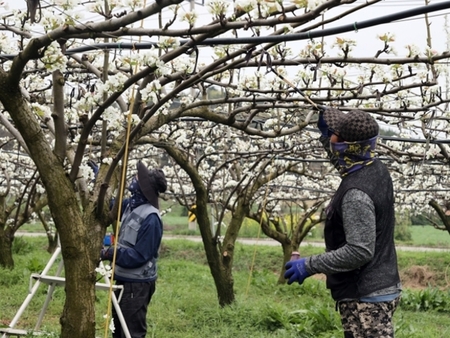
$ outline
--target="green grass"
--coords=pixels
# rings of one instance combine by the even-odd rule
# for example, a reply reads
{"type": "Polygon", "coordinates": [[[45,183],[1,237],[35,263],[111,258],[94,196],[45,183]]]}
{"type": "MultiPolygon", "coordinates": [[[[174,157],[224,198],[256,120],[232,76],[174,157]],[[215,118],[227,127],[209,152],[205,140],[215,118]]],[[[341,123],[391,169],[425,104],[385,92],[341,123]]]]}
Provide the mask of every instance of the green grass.
{"type": "MultiPolygon", "coordinates": [[[[279,247],[236,245],[236,254],[233,274],[235,283],[236,301],[231,307],[219,308],[215,288],[201,243],[178,240],[163,240],[161,251],[157,289],[149,309],[148,319],[149,331],[147,337],[196,338],[208,337],[221,338],[316,337],[329,338],[342,336],[338,314],[334,309],[334,304],[322,280],[311,277],[302,285],[277,285],[282,255],[279,247]]],[[[450,336],[450,325],[448,318],[450,307],[450,296],[448,291],[428,288],[420,291],[408,289],[404,291],[404,301],[394,315],[397,338],[438,338],[450,336]]],[[[22,303],[28,292],[30,273],[39,271],[47,262],[50,256],[46,251],[46,237],[38,238],[23,238],[17,244],[20,248],[14,256],[16,264],[15,270],[0,270],[0,297],[2,304],[0,315],[0,324],[7,325],[22,303]]],[[[429,272],[434,273],[441,289],[446,287],[445,267],[450,266],[450,258],[447,253],[399,252],[399,264],[402,274],[415,266],[425,264],[429,272]]],[[[43,329],[55,333],[59,330],[58,320],[64,301],[63,288],[57,288],[44,320],[43,329]]],[[[27,328],[33,327],[46,295],[46,287],[42,286],[19,323],[18,327],[27,328]]],[[[103,337],[104,327],[103,317],[107,308],[107,292],[97,291],[97,337],[103,337]]],[[[322,252],[321,248],[306,246],[301,251],[304,256],[322,252]]]]}
{"type": "Polygon", "coordinates": [[[418,246],[440,247],[449,248],[450,246],[450,234],[446,231],[436,229],[431,226],[411,226],[410,228],[412,236],[412,244],[418,246]]]}

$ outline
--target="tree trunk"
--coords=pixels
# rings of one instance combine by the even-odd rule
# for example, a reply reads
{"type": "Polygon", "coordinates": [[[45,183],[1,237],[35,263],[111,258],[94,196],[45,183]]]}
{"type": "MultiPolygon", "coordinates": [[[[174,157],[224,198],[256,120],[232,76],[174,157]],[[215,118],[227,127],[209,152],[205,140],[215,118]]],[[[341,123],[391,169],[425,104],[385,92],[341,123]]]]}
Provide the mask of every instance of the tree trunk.
{"type": "Polygon", "coordinates": [[[92,201],[89,207],[80,208],[75,186],[66,174],[61,158],[55,155],[37,118],[22,95],[18,85],[13,85],[12,76],[8,76],[0,70],[0,100],[13,119],[15,126],[23,137],[28,147],[31,157],[36,165],[47,193],[48,203],[57,230],[60,236],[61,248],[64,264],[66,282],[65,286],[66,298],[61,319],[61,338],[95,338],[95,290],[96,272],[102,241],[106,227],[99,224],[100,220],[95,217],[95,208],[92,201]]]}
{"type": "Polygon", "coordinates": [[[230,239],[221,249],[218,242],[213,238],[210,226],[210,221],[208,216],[207,199],[199,197],[204,195],[198,193],[203,189],[197,189],[197,199],[196,203],[197,207],[197,216],[199,228],[202,236],[205,251],[210,269],[216,288],[219,304],[221,307],[232,304],[235,300],[234,287],[234,282],[232,274],[232,265],[234,249],[234,242],[230,239]]]}
{"type": "Polygon", "coordinates": [[[281,243],[283,254],[283,260],[282,264],[278,278],[277,284],[286,284],[286,279],[284,278],[285,268],[286,263],[290,260],[292,252],[292,245],[289,243],[283,243],[285,242],[281,243]]]}
{"type": "Polygon", "coordinates": [[[14,262],[12,254],[12,249],[13,237],[10,236],[9,232],[4,230],[4,228],[0,226],[0,266],[4,268],[13,269],[14,267],[14,262]]]}
{"type": "Polygon", "coordinates": [[[49,233],[47,233],[47,237],[48,243],[47,248],[47,252],[51,254],[55,252],[55,251],[58,246],[58,234],[53,235],[49,233]]]}
{"type": "Polygon", "coordinates": [[[46,198],[38,198],[30,203],[20,198],[15,197],[10,199],[9,204],[15,206],[15,207],[6,208],[5,196],[3,194],[0,198],[0,265],[9,268],[13,268],[14,264],[12,250],[12,246],[15,236],[16,231],[29,220],[31,214],[34,212],[40,213],[42,209],[47,203],[46,198]],[[6,225],[7,223],[13,221],[13,222],[6,225]]]}
{"type": "Polygon", "coordinates": [[[231,273],[227,271],[227,269],[223,263],[223,261],[231,259],[227,255],[221,256],[220,251],[218,248],[218,244],[212,237],[206,199],[201,200],[197,197],[197,215],[198,223],[208,263],[215,285],[220,306],[230,305],[235,301],[233,288],[234,282],[231,273]]]}
{"type": "Polygon", "coordinates": [[[58,235],[57,231],[53,236],[51,229],[42,212],[43,211],[40,211],[37,213],[42,225],[46,232],[48,242],[47,251],[47,252],[52,253],[56,250],[58,242],[58,235]]]}
{"type": "Polygon", "coordinates": [[[235,302],[234,281],[231,271],[228,269],[222,269],[221,274],[220,281],[216,281],[216,289],[217,289],[219,305],[222,307],[233,304],[235,302]]]}
{"type": "Polygon", "coordinates": [[[1,195],[0,198],[0,266],[5,268],[14,269],[14,263],[12,253],[12,245],[13,237],[11,236],[6,224],[7,220],[6,201],[6,195],[1,195]]]}
{"type": "MultiPolygon", "coordinates": [[[[227,228],[222,247],[216,239],[209,240],[209,242],[204,240],[204,246],[207,253],[210,269],[215,282],[220,306],[230,305],[235,302],[234,281],[232,272],[235,244],[241,227],[249,208],[248,202],[243,198],[239,198],[237,201],[235,210],[233,211],[232,218],[227,228]],[[214,252],[210,256],[208,256],[208,252],[214,252]]],[[[207,224],[203,224],[204,220],[198,220],[202,234],[207,229],[210,234],[209,218],[207,224]]],[[[201,210],[197,204],[199,215],[201,210]]],[[[207,212],[203,212],[201,214],[207,214],[207,212]]],[[[206,211],[206,202],[204,205],[206,211]]]]}
{"type": "Polygon", "coordinates": [[[207,190],[198,172],[194,166],[190,165],[189,161],[184,155],[175,148],[168,146],[163,147],[168,153],[189,175],[195,188],[196,194],[196,214],[206,256],[211,273],[215,284],[220,306],[224,306],[232,304],[235,300],[234,288],[234,281],[232,275],[232,267],[234,248],[234,244],[236,240],[240,225],[238,226],[237,230],[233,227],[228,227],[227,234],[233,228],[232,235],[224,240],[225,245],[222,248],[220,243],[212,234],[208,209],[208,195],[207,190]]]}
{"type": "MultiPolygon", "coordinates": [[[[60,235],[61,249],[63,255],[66,281],[65,289],[66,293],[66,299],[60,322],[62,327],[61,332],[61,338],[95,338],[95,290],[96,274],[95,270],[99,261],[99,254],[101,247],[101,238],[103,238],[104,228],[100,227],[94,217],[84,217],[82,218],[77,215],[80,222],[72,222],[76,217],[69,217],[70,222],[65,222],[63,225],[64,229],[57,229],[60,235]]],[[[90,206],[90,210],[86,210],[85,216],[95,214],[90,206]]]]}
{"type": "Polygon", "coordinates": [[[218,295],[219,305],[222,306],[231,305],[235,300],[234,285],[234,281],[232,273],[233,258],[235,245],[232,241],[226,244],[224,242],[224,246],[220,252],[221,256],[219,256],[220,264],[220,271],[217,275],[218,279],[213,275],[215,282],[218,295]]]}

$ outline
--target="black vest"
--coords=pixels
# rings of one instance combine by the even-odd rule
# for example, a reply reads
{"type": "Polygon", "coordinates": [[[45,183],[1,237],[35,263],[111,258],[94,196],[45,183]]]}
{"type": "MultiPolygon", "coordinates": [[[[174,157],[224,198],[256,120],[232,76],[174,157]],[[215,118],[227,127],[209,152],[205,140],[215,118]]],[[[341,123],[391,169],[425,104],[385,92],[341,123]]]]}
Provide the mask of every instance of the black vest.
{"type": "Polygon", "coordinates": [[[355,188],[366,193],[374,202],[376,217],[376,240],[374,256],[372,260],[356,270],[327,275],[327,286],[331,291],[334,300],[351,299],[357,299],[379,290],[393,286],[400,282],[398,271],[396,252],[394,242],[394,232],[395,220],[393,186],[391,177],[385,165],[376,159],[374,163],[344,177],[327,210],[327,218],[324,231],[326,247],[327,251],[335,250],[347,244],[343,226],[341,205],[344,194],[350,189],[355,188]]]}

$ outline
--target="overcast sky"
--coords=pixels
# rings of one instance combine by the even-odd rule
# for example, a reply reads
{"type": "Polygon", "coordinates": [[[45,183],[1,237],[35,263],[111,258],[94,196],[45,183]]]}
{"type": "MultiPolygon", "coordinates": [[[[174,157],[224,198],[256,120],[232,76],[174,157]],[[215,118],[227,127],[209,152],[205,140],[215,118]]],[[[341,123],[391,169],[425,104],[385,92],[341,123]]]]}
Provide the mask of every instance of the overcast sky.
{"type": "MultiPolygon", "coordinates": [[[[424,15],[417,16],[397,22],[359,30],[356,32],[351,32],[339,35],[351,38],[356,39],[360,45],[358,48],[358,54],[371,56],[366,54],[368,50],[372,51],[371,41],[375,41],[376,36],[381,33],[391,32],[395,34],[396,38],[395,47],[396,45],[399,55],[406,53],[404,46],[412,43],[422,47],[426,47],[426,27],[424,15]]],[[[393,0],[391,1],[383,1],[357,13],[351,15],[342,20],[346,24],[376,18],[417,7],[423,6],[425,1],[417,0],[393,0]]],[[[450,13],[450,10],[438,11],[429,14],[430,28],[432,35],[432,47],[439,51],[443,51],[447,49],[447,37],[444,30],[445,18],[445,14],[450,13]]],[[[434,0],[432,3],[443,2],[434,0]]]]}

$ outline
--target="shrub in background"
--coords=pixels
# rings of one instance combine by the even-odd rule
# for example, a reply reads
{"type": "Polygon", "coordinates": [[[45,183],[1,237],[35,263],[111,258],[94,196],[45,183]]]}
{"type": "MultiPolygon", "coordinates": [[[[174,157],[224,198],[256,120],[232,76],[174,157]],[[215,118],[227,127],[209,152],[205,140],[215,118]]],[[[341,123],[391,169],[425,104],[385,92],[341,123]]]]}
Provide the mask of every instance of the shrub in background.
{"type": "Polygon", "coordinates": [[[410,229],[411,223],[410,212],[406,210],[401,213],[397,213],[396,216],[396,223],[394,235],[395,240],[405,242],[411,242],[412,240],[412,234],[410,229]]]}

